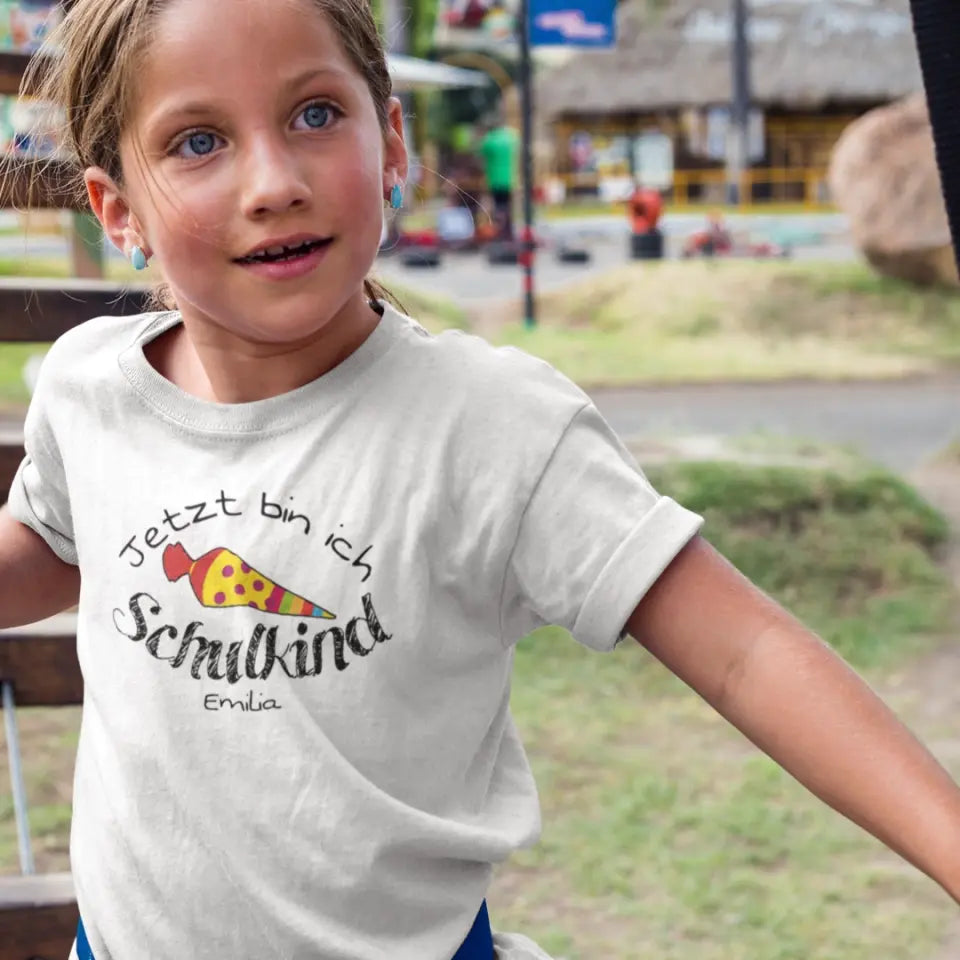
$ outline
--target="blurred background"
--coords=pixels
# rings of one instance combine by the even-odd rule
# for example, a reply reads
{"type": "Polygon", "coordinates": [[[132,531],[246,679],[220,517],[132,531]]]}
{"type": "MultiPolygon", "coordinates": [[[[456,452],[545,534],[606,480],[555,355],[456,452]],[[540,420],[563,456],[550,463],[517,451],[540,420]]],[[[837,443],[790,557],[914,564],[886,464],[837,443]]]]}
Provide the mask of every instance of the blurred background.
{"type": "MultiPolygon", "coordinates": [[[[435,332],[458,329],[544,357],[586,389],[659,488],[707,516],[706,534],[734,563],[813,627],[866,675],[955,775],[960,773],[958,605],[960,500],[960,297],[907,0],[413,0],[374,0],[414,160],[403,210],[386,214],[376,274],[409,312],[435,332]]],[[[518,647],[513,706],[542,790],[544,842],[499,869],[490,903],[495,926],[524,931],[564,960],[875,960],[950,960],[960,956],[956,907],[937,887],[813,799],[634,645],[605,658],[581,650],[561,631],[544,629],[518,647]]],[[[42,207],[24,211],[8,188],[0,215],[0,297],[5,297],[0,363],[0,438],[15,450],[45,340],[37,332],[70,301],[69,324],[105,310],[140,282],[86,211],[55,192],[42,207]]],[[[79,708],[17,710],[36,871],[67,871],[71,783],[79,708]]],[[[0,16],[0,139],[7,161],[57,161],[57,117],[48,105],[16,95],[24,64],[61,11],[58,4],[1,0],[0,16]]],[[[6,764],[0,765],[0,875],[24,870],[6,764]]]]}

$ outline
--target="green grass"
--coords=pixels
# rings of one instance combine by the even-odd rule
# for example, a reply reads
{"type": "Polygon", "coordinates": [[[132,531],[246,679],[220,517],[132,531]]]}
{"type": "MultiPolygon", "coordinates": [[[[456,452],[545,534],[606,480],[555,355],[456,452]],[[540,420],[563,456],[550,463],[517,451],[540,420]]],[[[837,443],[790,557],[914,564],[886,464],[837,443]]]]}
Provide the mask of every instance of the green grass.
{"type": "MultiPolygon", "coordinates": [[[[562,630],[547,627],[518,647],[512,705],[540,786],[545,822],[543,842],[501,870],[490,902],[495,920],[506,929],[521,929],[569,960],[656,958],[663,960],[873,960],[927,960],[956,909],[934,884],[892,858],[877,842],[823,805],[747,742],[683,685],[632,643],[605,657],[580,649],[562,630]]],[[[803,618],[871,677],[883,676],[930,647],[946,626],[953,590],[937,560],[947,533],[944,520],[895,476],[863,465],[843,469],[757,468],[715,463],[676,463],[647,470],[656,485],[707,516],[705,532],[746,574],[803,618]]]]}
{"type": "Polygon", "coordinates": [[[434,332],[439,332],[446,329],[465,329],[469,326],[468,313],[463,307],[442,297],[432,296],[421,291],[391,281],[385,285],[399,307],[408,315],[416,319],[427,328],[434,332]]]}
{"type": "Polygon", "coordinates": [[[741,571],[800,617],[857,667],[888,666],[903,656],[906,649],[916,654],[918,638],[944,628],[952,596],[948,578],[935,559],[950,533],[946,521],[905,482],[881,468],[852,468],[847,471],[707,463],[679,463],[648,470],[656,487],[705,517],[709,538],[741,571]]]}
{"type": "Polygon", "coordinates": [[[907,284],[879,277],[862,263],[717,261],[633,264],[582,280],[539,298],[539,325],[531,331],[515,320],[503,324],[491,338],[518,346],[552,363],[581,385],[594,386],[657,382],[737,380],[883,378],[954,368],[960,363],[960,293],[944,289],[919,290],[907,284]]]}
{"type": "Polygon", "coordinates": [[[24,365],[32,354],[44,354],[47,348],[46,344],[17,343],[13,344],[0,344],[0,407],[16,408],[25,404],[30,399],[23,375],[24,365]]]}
{"type": "MultiPolygon", "coordinates": [[[[10,257],[0,258],[0,276],[68,278],[72,275],[69,261],[64,257],[39,257],[26,255],[22,257],[10,257]]],[[[118,281],[133,281],[142,282],[143,277],[134,271],[128,263],[111,259],[106,262],[106,278],[118,281]]],[[[147,282],[151,279],[148,271],[147,282]]]]}

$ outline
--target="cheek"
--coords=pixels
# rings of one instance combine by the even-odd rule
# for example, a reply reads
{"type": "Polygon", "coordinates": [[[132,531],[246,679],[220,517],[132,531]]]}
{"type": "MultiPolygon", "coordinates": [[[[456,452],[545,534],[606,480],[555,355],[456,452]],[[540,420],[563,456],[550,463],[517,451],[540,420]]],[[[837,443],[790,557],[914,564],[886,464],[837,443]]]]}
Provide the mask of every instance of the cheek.
{"type": "Polygon", "coordinates": [[[179,189],[176,194],[172,194],[165,211],[164,219],[169,223],[171,234],[183,233],[185,242],[192,244],[216,244],[222,240],[232,221],[235,202],[228,192],[218,190],[215,184],[206,183],[179,189]]]}
{"type": "Polygon", "coordinates": [[[383,178],[381,163],[378,151],[368,148],[352,154],[348,162],[341,164],[336,175],[337,183],[332,185],[333,189],[338,191],[346,204],[362,205],[365,210],[373,206],[382,204],[383,178]]]}
{"type": "Polygon", "coordinates": [[[349,176],[358,187],[370,190],[377,196],[381,195],[383,179],[383,144],[379,127],[372,122],[356,128],[348,142],[344,143],[345,150],[341,158],[340,166],[345,176],[349,176]]]}
{"type": "Polygon", "coordinates": [[[377,149],[368,149],[358,154],[353,154],[352,161],[338,167],[335,183],[327,183],[323,191],[338,208],[341,228],[349,228],[354,235],[366,239],[372,236],[374,244],[379,245],[384,206],[384,180],[380,157],[377,149]],[[357,156],[363,157],[361,162],[357,162],[357,156]]]}
{"type": "Polygon", "coordinates": [[[205,189],[190,187],[166,185],[154,187],[147,201],[149,205],[146,219],[151,243],[156,253],[169,263],[201,252],[204,248],[221,245],[231,218],[223,198],[207,184],[205,189]]]}

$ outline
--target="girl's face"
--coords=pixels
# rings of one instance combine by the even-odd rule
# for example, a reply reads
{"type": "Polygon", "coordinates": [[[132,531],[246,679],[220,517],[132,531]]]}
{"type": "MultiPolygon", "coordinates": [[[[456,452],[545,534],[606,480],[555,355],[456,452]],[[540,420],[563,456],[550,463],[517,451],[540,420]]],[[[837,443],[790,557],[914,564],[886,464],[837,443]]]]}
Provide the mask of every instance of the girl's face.
{"type": "Polygon", "coordinates": [[[120,149],[125,182],[117,188],[102,171],[87,171],[91,195],[112,240],[127,252],[139,244],[158,261],[186,320],[253,343],[294,345],[320,336],[333,321],[366,309],[361,285],[376,255],[381,235],[384,197],[407,175],[399,103],[390,101],[390,128],[384,135],[366,82],[349,60],[332,27],[309,0],[173,0],[159,16],[148,54],[138,66],[136,104],[120,149]]]}

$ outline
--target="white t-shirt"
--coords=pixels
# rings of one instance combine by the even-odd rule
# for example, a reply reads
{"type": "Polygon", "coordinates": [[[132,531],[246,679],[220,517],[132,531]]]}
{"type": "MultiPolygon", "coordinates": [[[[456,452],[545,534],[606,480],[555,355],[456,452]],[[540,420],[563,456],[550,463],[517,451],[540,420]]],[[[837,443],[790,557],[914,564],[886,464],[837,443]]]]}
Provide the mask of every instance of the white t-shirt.
{"type": "MultiPolygon", "coordinates": [[[[612,650],[638,600],[701,525],[701,518],[654,492],[586,396],[546,363],[457,331],[434,337],[390,306],[367,341],[335,369],[292,393],[253,403],[222,405],[191,398],[147,363],[142,345],[180,320],[172,313],[91,320],[60,339],[44,363],[25,427],[27,455],[10,493],[11,511],[83,572],[77,638],[86,691],[75,779],[71,857],[79,905],[96,960],[240,960],[265,957],[304,960],[448,960],[469,930],[488,888],[492,866],[537,839],[540,825],[536,790],[508,709],[514,645],[539,624],[560,623],[585,645],[612,650]]],[[[519,940],[500,941],[504,958],[536,955],[519,940]]]]}

